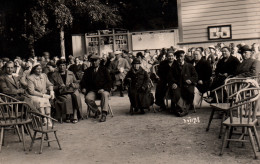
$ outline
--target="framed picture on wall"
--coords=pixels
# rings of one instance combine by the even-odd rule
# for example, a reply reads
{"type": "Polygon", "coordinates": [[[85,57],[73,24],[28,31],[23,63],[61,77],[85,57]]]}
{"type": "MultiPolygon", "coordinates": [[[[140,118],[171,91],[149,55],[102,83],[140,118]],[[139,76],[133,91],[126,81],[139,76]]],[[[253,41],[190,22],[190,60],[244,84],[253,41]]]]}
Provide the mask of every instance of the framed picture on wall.
{"type": "Polygon", "coordinates": [[[219,26],[208,26],[208,39],[211,40],[226,39],[232,39],[232,32],[231,25],[223,25],[219,26]]]}

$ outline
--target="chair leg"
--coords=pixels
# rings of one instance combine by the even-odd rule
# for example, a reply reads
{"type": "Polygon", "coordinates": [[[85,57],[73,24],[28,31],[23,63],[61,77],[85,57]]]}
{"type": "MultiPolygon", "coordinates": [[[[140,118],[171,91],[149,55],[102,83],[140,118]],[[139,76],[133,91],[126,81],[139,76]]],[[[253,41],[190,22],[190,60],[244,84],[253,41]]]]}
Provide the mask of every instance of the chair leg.
{"type": "Polygon", "coordinates": [[[255,136],[256,141],[258,146],[258,151],[260,151],[260,144],[259,137],[256,127],[254,126],[253,128],[255,136]]]}
{"type": "Polygon", "coordinates": [[[111,113],[111,117],[115,116],[113,114],[113,113],[112,109],[110,105],[111,104],[108,104],[110,115],[111,113]]]}
{"type": "Polygon", "coordinates": [[[50,145],[48,133],[46,133],[46,138],[48,143],[48,147],[50,147],[50,145]]]}
{"type": "MultiPolygon", "coordinates": [[[[231,127],[230,130],[228,139],[231,139],[233,132],[233,127],[231,127]]],[[[229,148],[230,141],[227,141],[227,145],[226,148],[229,148]]]]}
{"type": "Polygon", "coordinates": [[[32,135],[28,124],[27,125],[26,123],[25,128],[29,134],[31,139],[32,139],[32,135]]]}
{"type": "Polygon", "coordinates": [[[134,114],[134,110],[132,105],[130,105],[130,110],[129,112],[132,116],[134,114]]]}
{"type": "Polygon", "coordinates": [[[154,105],[152,105],[153,111],[155,114],[156,112],[156,111],[154,107],[154,105]]]}
{"type": "Polygon", "coordinates": [[[201,94],[200,104],[200,108],[199,108],[200,110],[202,105],[203,99],[203,95],[205,94],[201,93],[202,95],[201,94]]]}
{"type": "Polygon", "coordinates": [[[4,135],[3,137],[4,130],[4,127],[1,128],[0,141],[0,153],[1,151],[3,140],[4,135]]]}
{"type": "Polygon", "coordinates": [[[226,129],[224,135],[222,139],[222,145],[220,155],[219,153],[220,156],[223,155],[224,148],[226,143],[227,137],[230,127],[228,126],[226,126],[226,129]]]}
{"type": "Polygon", "coordinates": [[[254,140],[252,134],[251,128],[252,127],[248,128],[248,131],[250,140],[253,150],[255,159],[257,159],[257,157],[255,145],[254,140]]]}
{"type": "Polygon", "coordinates": [[[54,132],[56,140],[58,144],[60,150],[62,150],[62,149],[57,136],[56,131],[54,132]]]}
{"type": "Polygon", "coordinates": [[[32,139],[31,145],[29,149],[29,151],[31,151],[33,146],[34,142],[35,141],[37,132],[35,130],[34,135],[32,139]]]}
{"type": "MultiPolygon", "coordinates": [[[[242,134],[244,135],[242,139],[243,140],[245,140],[245,134],[246,132],[245,127],[242,127],[242,134]]],[[[246,146],[245,145],[243,141],[242,143],[242,147],[246,146]]]]}
{"type": "Polygon", "coordinates": [[[24,125],[21,125],[22,137],[22,139],[24,151],[26,151],[25,147],[25,143],[24,130],[24,125]]]}
{"type": "Polygon", "coordinates": [[[18,125],[15,125],[15,129],[18,135],[20,143],[22,141],[21,138],[19,130],[18,125]]]}
{"type": "Polygon", "coordinates": [[[219,135],[219,139],[220,139],[222,134],[223,128],[223,123],[225,119],[226,115],[225,113],[224,113],[221,120],[221,125],[219,135]]]}
{"type": "Polygon", "coordinates": [[[40,150],[39,154],[42,154],[43,147],[44,133],[42,133],[41,140],[40,150]]]}
{"type": "Polygon", "coordinates": [[[209,120],[208,125],[206,129],[206,131],[208,131],[210,127],[211,122],[213,118],[215,110],[213,107],[212,110],[209,120]]]}

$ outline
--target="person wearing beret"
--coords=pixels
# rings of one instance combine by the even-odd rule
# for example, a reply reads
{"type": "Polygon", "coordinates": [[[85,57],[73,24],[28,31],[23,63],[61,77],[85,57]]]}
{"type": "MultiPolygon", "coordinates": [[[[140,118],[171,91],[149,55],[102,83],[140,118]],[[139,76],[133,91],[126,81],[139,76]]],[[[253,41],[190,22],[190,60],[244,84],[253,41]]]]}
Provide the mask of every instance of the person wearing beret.
{"type": "Polygon", "coordinates": [[[159,106],[160,106],[160,111],[165,110],[166,108],[165,104],[164,99],[165,96],[167,91],[168,75],[169,72],[174,63],[174,55],[172,51],[169,51],[167,54],[167,60],[162,61],[159,65],[158,68],[158,73],[159,79],[157,83],[155,94],[155,100],[156,98],[155,104],[159,106]]]}
{"type": "Polygon", "coordinates": [[[84,73],[83,77],[80,83],[83,95],[84,93],[85,95],[85,100],[88,105],[94,114],[95,113],[97,117],[101,114],[100,122],[105,122],[108,111],[108,106],[109,96],[112,86],[112,81],[108,69],[102,65],[100,65],[100,57],[97,55],[92,55],[90,59],[91,63],[91,67],[87,68],[84,73]],[[99,110],[96,105],[95,101],[97,97],[101,97],[101,113],[99,110]]]}
{"type": "Polygon", "coordinates": [[[128,90],[128,94],[131,105],[134,109],[135,110],[131,111],[130,111],[132,115],[133,113],[134,112],[138,112],[140,109],[141,114],[145,114],[144,109],[145,109],[149,108],[153,103],[153,97],[151,101],[151,99],[149,99],[149,85],[150,79],[149,81],[148,73],[141,67],[141,63],[140,59],[136,58],[135,58],[132,63],[132,66],[130,70],[127,74],[125,78],[124,84],[129,86],[128,90]],[[145,98],[148,97],[148,99],[145,98]]]}
{"type": "Polygon", "coordinates": [[[82,107],[81,98],[78,88],[79,90],[79,84],[73,72],[67,70],[67,64],[65,60],[64,59],[60,59],[57,63],[58,71],[53,72],[49,80],[50,80],[53,85],[54,85],[55,97],[56,97],[55,104],[56,113],[57,117],[62,119],[62,115],[66,115],[66,122],[68,123],[72,122],[73,123],[77,123],[79,119],[83,118],[82,117],[82,107]]]}
{"type": "Polygon", "coordinates": [[[243,50],[243,56],[244,60],[243,61],[238,67],[236,71],[236,76],[239,77],[245,77],[258,76],[260,69],[259,71],[260,64],[258,60],[252,58],[252,56],[253,54],[251,49],[249,48],[247,48],[243,50]]]}
{"type": "Polygon", "coordinates": [[[169,74],[168,81],[172,97],[171,96],[172,107],[177,116],[184,116],[188,114],[188,109],[192,110],[193,109],[194,111],[193,99],[194,101],[194,88],[196,85],[198,80],[198,76],[194,67],[190,64],[184,61],[185,56],[185,52],[183,50],[179,50],[174,53],[176,57],[177,61],[171,68],[169,74]]]}

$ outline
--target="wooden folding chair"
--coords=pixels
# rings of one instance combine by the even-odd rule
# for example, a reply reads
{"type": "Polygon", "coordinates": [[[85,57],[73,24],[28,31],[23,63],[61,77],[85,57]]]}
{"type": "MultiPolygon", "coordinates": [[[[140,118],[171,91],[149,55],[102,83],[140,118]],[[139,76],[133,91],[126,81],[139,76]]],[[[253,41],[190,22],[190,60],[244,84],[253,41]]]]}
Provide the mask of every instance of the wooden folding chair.
{"type": "Polygon", "coordinates": [[[57,141],[58,145],[60,150],[62,150],[61,146],[56,133],[57,133],[57,129],[54,129],[54,122],[58,122],[58,121],[49,116],[45,115],[42,114],[37,112],[31,112],[33,111],[29,112],[31,116],[32,120],[32,126],[34,133],[30,148],[29,150],[31,151],[34,143],[37,139],[41,139],[40,151],[39,153],[41,154],[43,150],[43,143],[44,139],[47,143],[48,141],[48,145],[50,148],[50,142],[55,141],[57,141]],[[44,119],[50,119],[52,120],[52,124],[53,125],[49,126],[49,121],[47,121],[47,125],[44,125],[43,122],[44,119]],[[53,132],[56,139],[54,140],[50,140],[48,134],[53,132]],[[41,137],[37,138],[36,137],[38,132],[42,134],[41,137]],[[43,137],[47,136],[46,137],[46,138],[43,137]]]}
{"type": "Polygon", "coordinates": [[[212,109],[209,120],[208,125],[206,129],[206,131],[208,131],[210,127],[211,123],[214,118],[213,117],[215,112],[217,111],[222,113],[222,118],[220,130],[219,134],[219,138],[221,138],[222,131],[223,127],[222,123],[225,119],[227,115],[228,110],[230,106],[230,104],[233,100],[234,99],[230,99],[229,96],[232,95],[240,90],[244,88],[248,88],[249,87],[249,83],[248,83],[244,81],[240,82],[231,82],[227,84],[221,86],[211,91],[215,93],[215,102],[211,102],[210,105],[212,109]]]}
{"type": "Polygon", "coordinates": [[[260,96],[260,88],[247,88],[249,89],[245,89],[238,91],[236,98],[236,101],[228,109],[230,117],[227,118],[223,123],[223,124],[226,128],[222,142],[222,145],[220,154],[222,156],[225,145],[229,146],[230,141],[241,142],[242,142],[242,146],[247,141],[245,137],[249,135],[249,140],[253,149],[255,159],[256,158],[257,158],[256,150],[253,136],[252,132],[253,130],[254,136],[258,146],[258,150],[260,151],[260,143],[258,133],[256,129],[257,120],[256,117],[256,111],[259,106],[258,107],[257,101],[259,100],[260,96]],[[240,133],[240,137],[238,138],[232,138],[234,128],[238,128],[241,127],[242,129],[242,133],[240,133]]]}

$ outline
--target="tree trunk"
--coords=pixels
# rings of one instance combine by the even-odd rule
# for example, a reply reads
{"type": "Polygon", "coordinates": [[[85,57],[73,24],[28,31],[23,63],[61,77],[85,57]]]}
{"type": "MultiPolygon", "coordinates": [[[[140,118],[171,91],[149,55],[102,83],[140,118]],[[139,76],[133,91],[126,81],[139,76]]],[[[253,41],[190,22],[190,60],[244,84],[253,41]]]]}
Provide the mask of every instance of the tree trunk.
{"type": "Polygon", "coordinates": [[[62,28],[60,31],[60,43],[61,57],[65,58],[65,44],[64,31],[62,28]]]}

